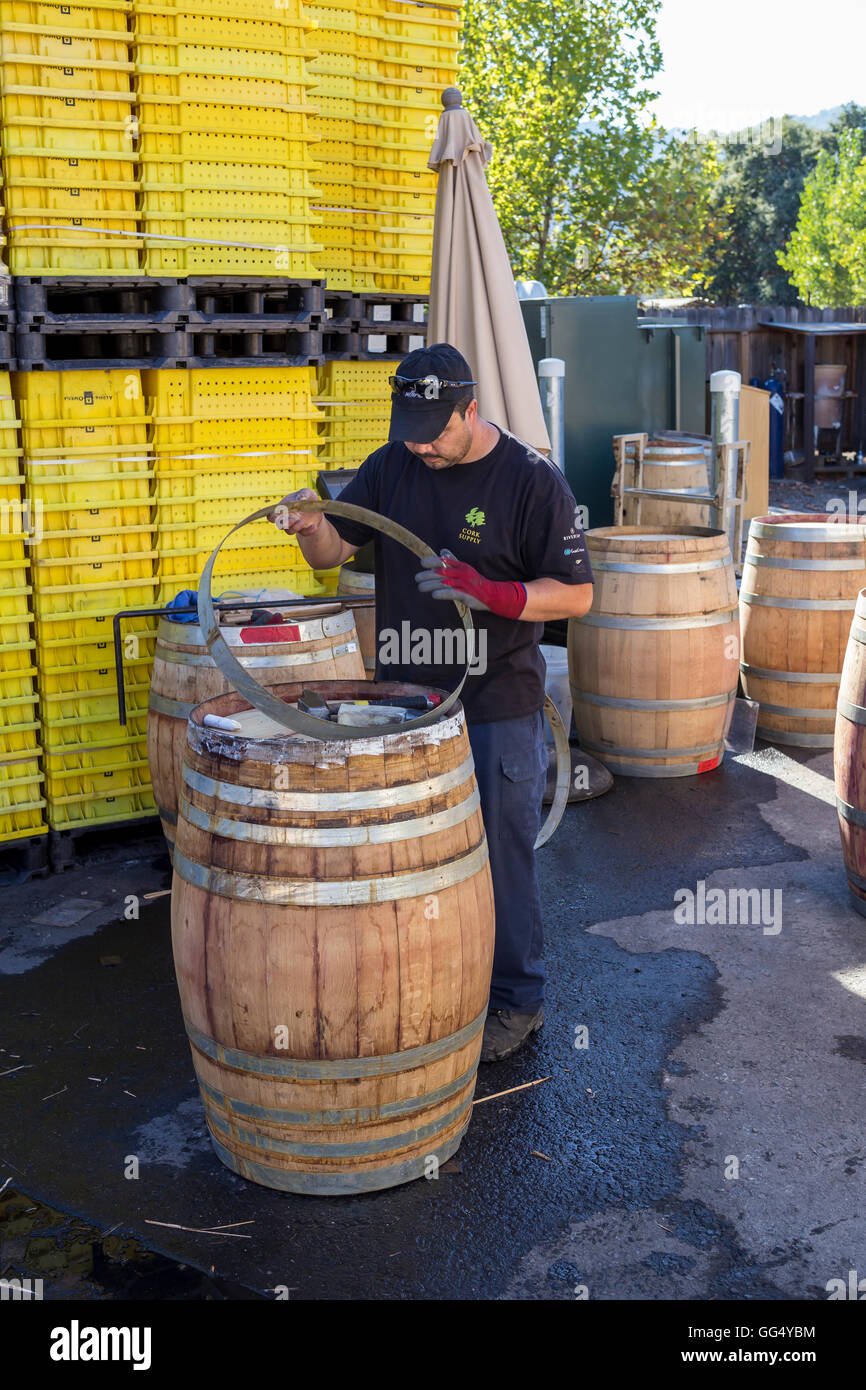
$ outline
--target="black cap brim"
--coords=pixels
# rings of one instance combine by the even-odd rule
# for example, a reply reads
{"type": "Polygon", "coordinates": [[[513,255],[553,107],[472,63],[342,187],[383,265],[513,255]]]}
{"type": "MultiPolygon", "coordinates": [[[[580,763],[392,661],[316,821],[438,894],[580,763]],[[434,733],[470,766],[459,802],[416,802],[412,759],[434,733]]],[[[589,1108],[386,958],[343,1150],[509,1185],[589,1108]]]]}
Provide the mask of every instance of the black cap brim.
{"type": "Polygon", "coordinates": [[[393,398],[388,442],[408,442],[418,444],[429,444],[439,437],[446,427],[454,410],[454,402],[443,400],[434,401],[398,396],[393,398]]]}

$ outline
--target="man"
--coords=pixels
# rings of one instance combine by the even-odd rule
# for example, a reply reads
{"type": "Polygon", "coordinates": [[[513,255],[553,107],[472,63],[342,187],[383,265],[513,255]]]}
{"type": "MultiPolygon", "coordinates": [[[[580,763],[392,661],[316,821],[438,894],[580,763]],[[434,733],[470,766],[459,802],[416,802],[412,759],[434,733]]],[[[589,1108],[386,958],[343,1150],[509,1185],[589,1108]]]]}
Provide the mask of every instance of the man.
{"type": "Polygon", "coordinates": [[[460,624],[450,600],[456,597],[472,607],[478,659],[462,693],[489,848],[495,902],[496,932],[492,985],[480,1060],[493,1062],[512,1055],[543,1023],[542,915],[533,845],[539,829],[548,758],[543,741],[544,661],[538,647],[545,621],[585,615],[592,602],[592,576],[574,497],[559,470],[544,456],[479,415],[471,369],[460,353],[447,343],[409,353],[393,377],[389,442],[366,459],[340,499],[368,508],[407,527],[440,553],[421,562],[400,544],[348,520],[287,511],[293,499],[316,496],[308,489],[288,496],[270,516],[280,528],[295,536],[310,567],[327,570],[346,562],[371,537],[375,538],[378,651],[376,678],[453,687],[457,669],[397,664],[385,636],[409,620],[411,632],[430,633],[460,624]]]}

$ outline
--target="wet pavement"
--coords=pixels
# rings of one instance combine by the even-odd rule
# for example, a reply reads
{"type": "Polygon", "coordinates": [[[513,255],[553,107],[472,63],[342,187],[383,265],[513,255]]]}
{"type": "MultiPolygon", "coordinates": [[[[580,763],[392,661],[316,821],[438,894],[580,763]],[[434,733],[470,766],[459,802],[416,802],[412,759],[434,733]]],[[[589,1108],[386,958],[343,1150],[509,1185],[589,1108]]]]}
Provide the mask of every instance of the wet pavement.
{"type": "MultiPolygon", "coordinates": [[[[324,1199],[272,1193],[228,1172],[210,1150],[181,1019],[171,960],[168,897],[143,898],[168,887],[168,863],[154,834],[53,878],[4,887],[0,951],[0,1186],[85,1224],[102,1271],[105,1239],[130,1241],[206,1277],[203,1284],[164,1284],[161,1296],[350,1299],[621,1299],[825,1299],[827,1281],[866,1267],[862,1098],[866,1044],[866,922],[849,906],[832,797],[832,755],[762,749],[699,778],[653,781],[622,779],[597,801],[569,807],[556,836],[539,854],[546,918],[549,983],[545,1028],[514,1059],[479,1070],[478,1098],[546,1076],[544,1083],[479,1105],[457,1157],[437,1178],[365,1196],[324,1199]],[[692,926],[676,919],[715,887],[724,906],[692,926]],[[737,920],[731,888],[757,889],[749,921],[737,920]]],[[[46,1296],[124,1298],[135,1282],[46,1269],[46,1296]]],[[[25,1273],[33,1258],[7,1219],[0,1227],[0,1269],[25,1273]]]]}

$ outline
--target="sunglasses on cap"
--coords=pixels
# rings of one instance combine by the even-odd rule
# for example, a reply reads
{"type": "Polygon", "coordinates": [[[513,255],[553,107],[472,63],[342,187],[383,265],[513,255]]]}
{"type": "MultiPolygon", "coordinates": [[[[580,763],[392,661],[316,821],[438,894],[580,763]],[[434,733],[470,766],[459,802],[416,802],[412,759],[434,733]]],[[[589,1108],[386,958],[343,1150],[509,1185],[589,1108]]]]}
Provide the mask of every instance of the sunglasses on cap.
{"type": "Polygon", "coordinates": [[[393,375],[388,379],[394,395],[423,395],[425,399],[430,400],[438,399],[440,390],[444,388],[455,388],[473,386],[478,383],[474,381],[454,381],[441,379],[434,375],[430,375],[420,378],[409,378],[398,375],[393,375]]]}

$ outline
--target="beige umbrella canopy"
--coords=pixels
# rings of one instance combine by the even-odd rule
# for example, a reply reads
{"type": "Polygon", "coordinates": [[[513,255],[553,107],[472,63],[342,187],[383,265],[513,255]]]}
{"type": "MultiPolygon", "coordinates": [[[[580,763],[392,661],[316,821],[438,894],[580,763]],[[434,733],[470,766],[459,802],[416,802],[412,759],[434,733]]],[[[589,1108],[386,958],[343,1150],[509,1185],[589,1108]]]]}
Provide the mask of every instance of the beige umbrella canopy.
{"type": "Polygon", "coordinates": [[[447,341],[462,351],[474,373],[481,417],[505,428],[539,450],[550,450],[533,364],[509,260],[484,173],[484,165],[492,158],[492,150],[463,106],[459,90],[448,87],[442,97],[443,111],[428,165],[439,174],[435,213],[428,343],[447,341]]]}

